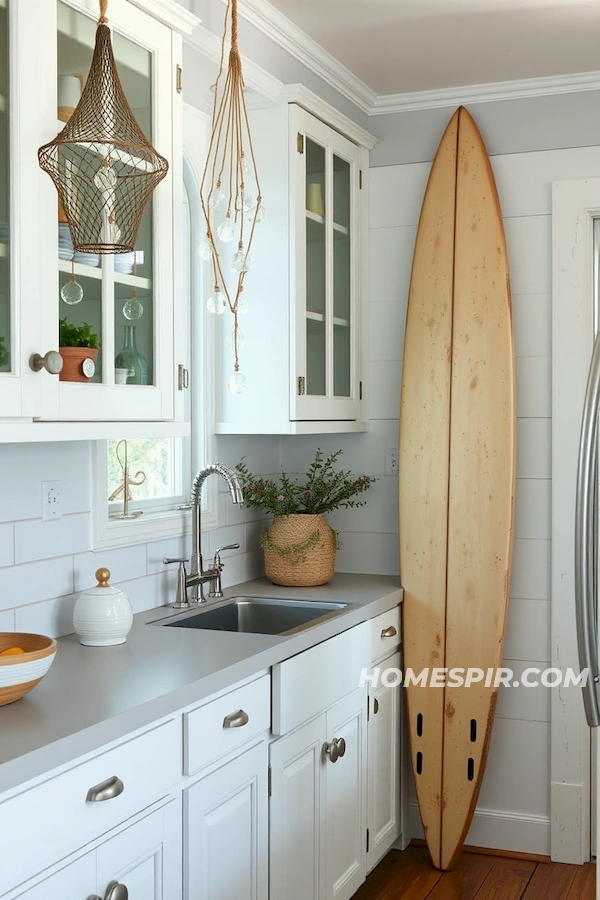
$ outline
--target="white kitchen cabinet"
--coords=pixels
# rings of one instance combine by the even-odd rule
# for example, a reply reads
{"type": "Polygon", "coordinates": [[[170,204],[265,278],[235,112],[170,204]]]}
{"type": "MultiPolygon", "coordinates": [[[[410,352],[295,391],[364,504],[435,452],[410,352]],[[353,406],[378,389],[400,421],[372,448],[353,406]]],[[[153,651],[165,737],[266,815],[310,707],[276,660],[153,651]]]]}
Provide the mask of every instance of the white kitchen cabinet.
{"type": "Polygon", "coordinates": [[[35,885],[6,894],[6,900],[46,900],[59,897],[63,900],[103,900],[110,882],[121,884],[127,888],[129,900],[181,900],[180,807],[175,800],[139,820],[84,855],[45,877],[43,873],[35,885]]]}
{"type": "Polygon", "coordinates": [[[267,109],[252,109],[250,121],[266,221],[256,226],[252,248],[253,265],[245,279],[245,294],[250,311],[239,320],[245,343],[240,352],[240,370],[247,380],[244,390],[237,396],[228,392],[227,381],[233,362],[226,340],[232,327],[229,315],[218,316],[219,375],[217,389],[217,431],[224,433],[318,433],[366,430],[367,413],[363,393],[363,341],[365,333],[368,151],[296,104],[288,103],[267,109]]]}
{"type": "MultiPolygon", "coordinates": [[[[398,686],[388,686],[380,681],[377,686],[369,688],[368,745],[368,780],[367,787],[368,809],[367,821],[369,840],[367,859],[367,871],[371,870],[399,837],[401,829],[400,812],[400,759],[401,737],[400,717],[402,688],[398,686]]],[[[398,671],[402,668],[400,653],[395,653],[377,664],[382,672],[389,668],[398,671]]]]}
{"type": "Polygon", "coordinates": [[[185,896],[189,900],[230,900],[237,897],[246,900],[268,900],[268,747],[266,742],[261,742],[243,752],[237,757],[206,775],[184,790],[185,833],[184,869],[186,873],[185,896]]]}
{"type": "MultiPolygon", "coordinates": [[[[179,315],[181,238],[182,178],[181,93],[176,89],[182,50],[181,33],[191,30],[198,20],[176,3],[165,0],[155,9],[156,18],[135,0],[112,0],[108,12],[116,61],[123,88],[144,132],[169,163],[169,172],[154,192],[139,231],[135,271],[132,258],[73,253],[64,227],[59,235],[58,195],[50,178],[38,166],[37,149],[55,136],[65,123],[57,119],[57,77],[87,73],[92,56],[98,12],[98,0],[1,0],[0,45],[3,39],[3,21],[8,20],[9,48],[9,94],[0,98],[0,110],[7,107],[10,169],[6,190],[6,173],[0,175],[0,333],[9,352],[0,358],[0,441],[16,424],[6,419],[29,421],[50,435],[49,421],[140,421],[173,422],[182,415],[177,390],[176,325],[179,315]],[[91,382],[66,382],[45,370],[33,371],[30,365],[32,355],[58,350],[58,320],[64,318],[76,325],[87,322],[100,337],[101,348],[91,382]],[[125,342],[125,328],[135,327],[137,349],[147,364],[147,384],[115,385],[115,358],[125,342]],[[83,300],[75,305],[66,305],[59,292],[73,274],[83,289],[83,300]],[[123,310],[129,300],[141,303],[142,316],[129,320],[123,310]],[[10,265],[10,292],[6,297],[4,271],[10,265]],[[4,223],[7,191],[10,198],[8,223],[4,223]]],[[[0,112],[0,143],[6,130],[6,113],[0,112]]]]}

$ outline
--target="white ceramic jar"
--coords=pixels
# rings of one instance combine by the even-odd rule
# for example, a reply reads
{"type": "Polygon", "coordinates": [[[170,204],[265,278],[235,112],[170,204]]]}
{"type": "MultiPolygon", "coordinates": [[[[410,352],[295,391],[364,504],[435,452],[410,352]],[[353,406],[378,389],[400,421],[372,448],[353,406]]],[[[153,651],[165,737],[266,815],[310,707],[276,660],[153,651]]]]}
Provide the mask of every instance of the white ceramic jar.
{"type": "Polygon", "coordinates": [[[73,625],[82,645],[91,646],[110,646],[124,643],[133,623],[133,613],[129,600],[124,592],[109,585],[110,571],[104,567],[96,571],[95,576],[98,582],[97,586],[81,593],[77,599],[74,610],[73,625]]]}

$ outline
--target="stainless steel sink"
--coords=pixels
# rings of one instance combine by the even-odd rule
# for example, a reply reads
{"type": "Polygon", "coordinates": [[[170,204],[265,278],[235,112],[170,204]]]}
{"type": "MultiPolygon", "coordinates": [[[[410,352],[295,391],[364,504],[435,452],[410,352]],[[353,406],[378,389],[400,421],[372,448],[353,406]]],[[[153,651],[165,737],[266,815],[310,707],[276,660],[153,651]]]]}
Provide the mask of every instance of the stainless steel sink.
{"type": "Polygon", "coordinates": [[[193,615],[186,615],[175,620],[162,622],[165,626],[174,627],[276,635],[287,634],[304,629],[339,614],[348,605],[343,603],[323,602],[240,596],[218,606],[206,608],[193,615]]]}

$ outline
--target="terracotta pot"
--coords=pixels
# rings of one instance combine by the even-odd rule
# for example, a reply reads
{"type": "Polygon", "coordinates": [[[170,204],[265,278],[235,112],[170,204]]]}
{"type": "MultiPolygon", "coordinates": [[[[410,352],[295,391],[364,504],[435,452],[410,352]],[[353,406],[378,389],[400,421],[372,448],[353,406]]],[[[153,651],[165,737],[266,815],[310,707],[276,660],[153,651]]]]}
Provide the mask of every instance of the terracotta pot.
{"type": "Polygon", "coordinates": [[[95,364],[98,356],[98,350],[87,347],[59,347],[59,352],[63,360],[63,367],[59,375],[59,379],[63,381],[88,382],[92,379],[83,374],[82,364],[85,359],[92,359],[95,364]]]}
{"type": "Polygon", "coordinates": [[[276,516],[271,527],[265,534],[261,542],[264,550],[265,574],[275,584],[287,586],[314,586],[327,583],[332,577],[335,569],[336,545],[336,537],[322,515],[292,514],[285,516],[276,516]]]}

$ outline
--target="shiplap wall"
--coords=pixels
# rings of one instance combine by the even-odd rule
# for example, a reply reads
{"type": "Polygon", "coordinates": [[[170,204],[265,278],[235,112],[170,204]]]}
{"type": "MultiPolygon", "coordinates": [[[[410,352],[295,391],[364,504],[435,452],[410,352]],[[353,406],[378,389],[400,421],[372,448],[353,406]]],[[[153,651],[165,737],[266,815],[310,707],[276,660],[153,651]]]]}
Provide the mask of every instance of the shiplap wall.
{"type": "MultiPolygon", "coordinates": [[[[504,663],[513,669],[518,680],[523,668],[550,666],[551,593],[550,588],[551,544],[551,181],[596,176],[600,170],[600,146],[494,156],[492,162],[503,212],[510,267],[513,302],[517,382],[517,486],[514,554],[504,663]]],[[[368,435],[335,436],[318,441],[327,451],[343,447],[343,463],[354,470],[382,476],[369,493],[367,508],[334,513],[330,518],[344,544],[339,556],[339,568],[347,571],[398,572],[396,479],[382,475],[385,448],[396,446],[404,328],[413,248],[420,208],[431,163],[427,162],[371,169],[370,294],[369,302],[371,430],[368,435]]],[[[501,688],[488,763],[477,810],[467,840],[469,844],[543,854],[550,853],[550,697],[548,688],[501,688]]],[[[282,461],[288,467],[301,472],[315,445],[314,437],[282,440],[282,461]]],[[[423,836],[411,784],[409,835],[423,836]]]]}

